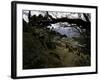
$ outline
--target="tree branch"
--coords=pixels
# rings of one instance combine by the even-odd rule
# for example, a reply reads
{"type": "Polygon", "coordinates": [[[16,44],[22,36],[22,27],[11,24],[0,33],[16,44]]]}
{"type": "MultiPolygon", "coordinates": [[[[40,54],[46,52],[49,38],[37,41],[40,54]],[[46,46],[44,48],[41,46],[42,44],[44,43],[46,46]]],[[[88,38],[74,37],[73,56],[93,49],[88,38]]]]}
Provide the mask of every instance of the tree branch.
{"type": "Polygon", "coordinates": [[[68,22],[70,24],[76,24],[78,26],[82,26],[83,29],[86,29],[89,25],[90,27],[90,22],[84,21],[81,19],[71,19],[64,17],[66,18],[56,18],[58,19],[52,18],[52,20],[42,20],[38,22],[43,24],[47,23],[46,24],[48,23],[48,26],[50,24],[54,24],[60,22],[68,22]]]}

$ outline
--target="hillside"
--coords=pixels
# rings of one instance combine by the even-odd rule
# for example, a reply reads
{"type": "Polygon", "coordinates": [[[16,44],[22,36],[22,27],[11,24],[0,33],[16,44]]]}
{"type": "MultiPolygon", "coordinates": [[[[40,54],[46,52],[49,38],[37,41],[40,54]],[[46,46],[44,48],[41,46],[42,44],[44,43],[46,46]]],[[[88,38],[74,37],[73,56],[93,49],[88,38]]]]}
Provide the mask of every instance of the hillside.
{"type": "Polygon", "coordinates": [[[82,38],[81,37],[73,38],[75,37],[70,38],[65,35],[61,35],[61,34],[51,29],[46,27],[45,25],[45,27],[36,25],[33,26],[27,23],[23,20],[23,28],[24,26],[23,31],[23,69],[27,69],[42,68],[48,68],[65,67],[69,67],[86,66],[90,66],[90,54],[86,52],[86,50],[85,46],[82,42],[82,38]]]}

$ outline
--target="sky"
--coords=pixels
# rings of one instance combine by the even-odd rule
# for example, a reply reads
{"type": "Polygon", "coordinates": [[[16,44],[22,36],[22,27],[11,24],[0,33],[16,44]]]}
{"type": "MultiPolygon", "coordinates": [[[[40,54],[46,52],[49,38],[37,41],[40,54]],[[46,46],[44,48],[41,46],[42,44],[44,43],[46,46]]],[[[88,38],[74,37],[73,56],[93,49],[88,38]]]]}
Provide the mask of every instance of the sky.
{"type": "MultiPolygon", "coordinates": [[[[73,19],[74,18],[75,19],[79,18],[79,14],[77,13],[65,12],[61,12],[49,11],[49,13],[53,18],[57,18],[66,17],[73,19]]],[[[44,16],[46,12],[46,11],[33,10],[32,12],[31,10],[31,16],[35,15],[39,16],[37,15],[42,14],[44,16]]],[[[23,13],[23,18],[27,23],[28,21],[28,16],[29,10],[24,10],[23,13]]],[[[85,20],[83,15],[84,14],[80,13],[81,17],[80,18],[84,20],[85,20]]]]}

